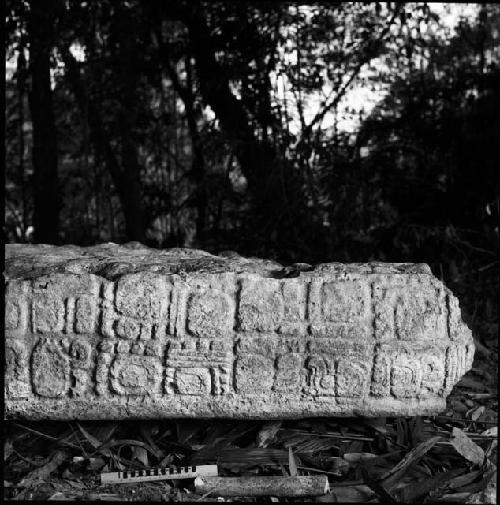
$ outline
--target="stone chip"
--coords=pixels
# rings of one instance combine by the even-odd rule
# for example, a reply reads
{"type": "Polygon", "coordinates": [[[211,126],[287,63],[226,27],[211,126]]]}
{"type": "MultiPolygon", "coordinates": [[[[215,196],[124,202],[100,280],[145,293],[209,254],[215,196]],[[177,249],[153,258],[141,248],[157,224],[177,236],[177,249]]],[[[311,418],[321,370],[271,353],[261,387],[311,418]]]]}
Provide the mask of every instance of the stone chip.
{"type": "Polygon", "coordinates": [[[6,336],[5,417],[31,420],[189,418],[278,419],[318,416],[390,416],[433,415],[445,409],[446,396],[471,367],[475,349],[469,328],[462,321],[457,298],[424,264],[335,263],[285,268],[276,262],[226,253],[220,256],[193,249],[154,250],[136,243],[121,245],[110,243],[90,247],[10,244],[6,246],[5,277],[5,322],[6,336]]]}

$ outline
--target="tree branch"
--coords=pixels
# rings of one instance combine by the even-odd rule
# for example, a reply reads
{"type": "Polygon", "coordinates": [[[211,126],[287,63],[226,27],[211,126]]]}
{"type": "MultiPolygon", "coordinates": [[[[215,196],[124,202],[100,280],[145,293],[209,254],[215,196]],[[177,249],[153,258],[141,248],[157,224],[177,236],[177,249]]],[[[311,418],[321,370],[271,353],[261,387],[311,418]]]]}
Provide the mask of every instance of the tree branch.
{"type": "Polygon", "coordinates": [[[362,67],[372,59],[376,53],[376,50],[389,31],[391,26],[395,20],[400,11],[403,6],[402,4],[397,4],[389,21],[375,41],[370,41],[366,49],[364,57],[362,57],[350,76],[341,88],[337,92],[334,98],[329,103],[328,100],[334,92],[333,88],[327,99],[326,98],[323,103],[323,109],[318,112],[311,121],[304,129],[300,138],[296,144],[296,148],[302,145],[309,137],[313,128],[317,123],[321,122],[327,113],[338,104],[345,94],[351,84],[358,75],[362,67]]]}

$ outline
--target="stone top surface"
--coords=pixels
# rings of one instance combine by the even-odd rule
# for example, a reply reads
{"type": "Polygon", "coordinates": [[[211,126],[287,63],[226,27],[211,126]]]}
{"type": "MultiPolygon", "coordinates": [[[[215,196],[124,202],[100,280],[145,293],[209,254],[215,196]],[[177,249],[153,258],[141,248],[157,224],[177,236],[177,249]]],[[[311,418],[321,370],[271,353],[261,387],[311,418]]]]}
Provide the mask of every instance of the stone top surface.
{"type": "MultiPolygon", "coordinates": [[[[208,273],[256,273],[264,277],[275,278],[282,278],[283,265],[271,260],[256,258],[245,258],[232,251],[223,252],[219,255],[213,255],[202,250],[185,248],[153,249],[136,242],[132,242],[121,245],[110,243],[86,247],[70,245],[58,246],[43,244],[7,244],[5,248],[6,278],[31,278],[46,274],[69,273],[79,274],[88,273],[100,276],[111,280],[126,274],[145,272],[161,274],[179,274],[191,272],[208,273]]],[[[347,274],[432,274],[428,265],[424,263],[384,263],[380,262],[362,263],[333,263],[322,263],[312,267],[302,263],[296,265],[302,270],[300,275],[347,274]]]]}
{"type": "Polygon", "coordinates": [[[296,264],[285,268],[276,262],[226,253],[216,256],[203,251],[188,249],[155,250],[135,243],[120,245],[110,243],[91,247],[8,244],[5,250],[6,416],[33,419],[81,419],[222,418],[261,419],[340,415],[344,416],[429,415],[444,410],[446,396],[471,365],[475,347],[469,328],[463,323],[457,298],[424,264],[296,264]]]}

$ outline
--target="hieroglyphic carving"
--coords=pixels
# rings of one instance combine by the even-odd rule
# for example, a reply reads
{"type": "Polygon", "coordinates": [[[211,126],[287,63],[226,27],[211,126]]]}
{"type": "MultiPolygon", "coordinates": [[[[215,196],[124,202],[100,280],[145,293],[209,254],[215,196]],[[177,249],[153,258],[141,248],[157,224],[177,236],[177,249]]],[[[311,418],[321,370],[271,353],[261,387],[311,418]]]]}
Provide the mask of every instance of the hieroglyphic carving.
{"type": "Polygon", "coordinates": [[[71,341],[70,353],[73,384],[71,389],[73,397],[85,397],[93,388],[92,376],[93,364],[92,356],[93,350],[90,342],[81,339],[71,341]]]}
{"type": "Polygon", "coordinates": [[[165,392],[169,394],[211,394],[218,395],[227,393],[231,387],[232,382],[230,373],[232,362],[232,347],[222,340],[198,339],[188,339],[183,341],[173,340],[169,342],[166,361],[166,369],[165,392]],[[189,393],[189,384],[192,385],[193,390],[189,393]]]}
{"type": "Polygon", "coordinates": [[[28,305],[29,287],[29,283],[24,281],[19,281],[17,282],[7,282],[5,292],[5,330],[12,334],[14,333],[24,335],[29,331],[29,310],[28,305]]]}
{"type": "Polygon", "coordinates": [[[344,339],[353,341],[368,340],[371,336],[371,319],[370,286],[366,280],[355,280],[341,279],[343,280],[331,281],[313,280],[310,285],[309,304],[309,313],[312,335],[329,338],[336,337],[339,341],[344,339]]]}
{"type": "Polygon", "coordinates": [[[24,398],[29,396],[31,392],[30,367],[29,359],[30,353],[25,339],[21,340],[7,339],[5,346],[5,380],[6,396],[10,398],[24,398]]]}
{"type": "Polygon", "coordinates": [[[153,395],[160,392],[160,386],[162,375],[160,361],[155,357],[133,354],[119,353],[113,360],[110,369],[110,382],[112,391],[122,395],[138,396],[153,395]]]}
{"type": "Polygon", "coordinates": [[[471,368],[474,356],[474,347],[472,343],[464,345],[454,343],[448,347],[446,351],[446,359],[445,363],[446,375],[445,389],[446,395],[450,393],[452,388],[464,373],[471,368]]]}
{"type": "Polygon", "coordinates": [[[266,283],[262,283],[258,276],[250,276],[241,282],[241,287],[239,309],[239,326],[242,331],[256,331],[263,332],[276,330],[284,317],[284,303],[280,280],[268,279],[266,283]]]}
{"type": "Polygon", "coordinates": [[[191,294],[188,303],[187,327],[190,333],[198,337],[209,336],[213,338],[219,338],[228,335],[232,331],[233,325],[232,317],[227,317],[232,313],[234,304],[229,296],[217,290],[211,290],[199,291],[191,294]]]}
{"type": "Polygon", "coordinates": [[[418,280],[406,279],[402,276],[391,276],[382,284],[373,284],[375,336],[377,340],[382,342],[396,339],[403,341],[441,340],[448,339],[446,320],[446,308],[444,294],[441,289],[428,282],[422,285],[418,280]]]}
{"type": "Polygon", "coordinates": [[[73,274],[53,274],[55,275],[42,277],[32,282],[31,305],[33,332],[43,334],[66,333],[93,334],[96,329],[99,300],[98,296],[100,283],[96,276],[81,276],[73,274]]]}
{"type": "Polygon", "coordinates": [[[6,287],[6,394],[9,402],[24,399],[97,401],[106,409],[106,400],[128,407],[138,404],[179,405],[226,405],[233,400],[245,408],[254,401],[270,413],[277,404],[310,402],[312,415],[316,401],[325,412],[351,412],[349,408],[370,405],[370,414],[380,406],[442,399],[471,365],[474,348],[469,329],[461,322],[457,301],[444,286],[426,272],[408,273],[400,265],[385,275],[383,266],[329,270],[328,265],[290,279],[246,271],[243,262],[233,271],[219,271],[209,262],[206,269],[164,274],[159,261],[156,270],[141,271],[139,263],[132,268],[123,260],[119,271],[112,270],[107,279],[86,273],[55,273],[8,280],[6,287]]]}
{"type": "Polygon", "coordinates": [[[150,273],[148,274],[126,274],[115,283],[107,281],[104,285],[104,294],[102,324],[101,329],[103,336],[111,338],[117,337],[130,340],[147,340],[165,333],[168,317],[171,286],[167,276],[150,273]]]}
{"type": "Polygon", "coordinates": [[[396,344],[381,344],[376,347],[371,387],[372,394],[379,397],[391,395],[396,398],[424,397],[434,394],[442,394],[445,378],[445,371],[444,364],[446,349],[444,345],[417,346],[405,343],[396,344]]]}
{"type": "Polygon", "coordinates": [[[237,358],[235,362],[235,387],[238,392],[242,391],[248,394],[264,394],[272,391],[281,392],[300,392],[305,375],[304,362],[304,339],[268,334],[251,333],[242,335],[237,342],[237,358]]]}
{"type": "Polygon", "coordinates": [[[70,385],[70,362],[69,358],[61,344],[58,340],[47,338],[42,338],[36,345],[32,355],[32,377],[34,390],[39,396],[50,398],[59,398],[68,394],[70,385]]]}
{"type": "Polygon", "coordinates": [[[308,394],[334,396],[340,398],[355,398],[367,396],[369,392],[370,378],[373,356],[373,348],[371,344],[355,343],[350,341],[326,340],[310,340],[307,348],[310,356],[306,364],[308,371],[306,391],[308,394]]]}
{"type": "Polygon", "coordinates": [[[335,370],[335,361],[333,356],[329,355],[312,355],[307,358],[306,363],[306,367],[308,371],[307,378],[307,386],[303,389],[307,394],[315,396],[323,395],[335,396],[336,375],[335,370]]]}

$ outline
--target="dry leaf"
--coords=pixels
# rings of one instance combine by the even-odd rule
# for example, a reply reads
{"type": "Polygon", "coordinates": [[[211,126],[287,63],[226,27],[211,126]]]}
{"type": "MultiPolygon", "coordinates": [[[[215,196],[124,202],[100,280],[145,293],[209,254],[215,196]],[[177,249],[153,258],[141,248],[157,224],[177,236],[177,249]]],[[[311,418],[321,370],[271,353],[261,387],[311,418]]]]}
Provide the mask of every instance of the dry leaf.
{"type": "Polygon", "coordinates": [[[480,465],[483,464],[485,456],[483,449],[470,439],[463,431],[458,428],[454,427],[452,431],[452,437],[450,441],[455,450],[460,454],[466,459],[474,464],[480,465]]]}
{"type": "Polygon", "coordinates": [[[36,469],[31,472],[24,478],[21,481],[18,485],[18,487],[28,487],[34,483],[37,480],[46,478],[62,464],[68,457],[68,453],[63,450],[57,450],[52,456],[48,462],[42,466],[36,469]]]}
{"type": "Polygon", "coordinates": [[[336,499],[336,501],[346,503],[365,503],[373,498],[375,494],[368,486],[364,485],[353,485],[351,486],[331,486],[331,493],[336,499]]]}
{"type": "Polygon", "coordinates": [[[467,412],[466,416],[474,421],[477,421],[485,411],[485,406],[480,406],[476,408],[475,408],[468,412],[467,412]]]}
{"type": "Polygon", "coordinates": [[[481,435],[491,437],[497,437],[498,435],[498,429],[495,425],[495,427],[492,427],[482,432],[481,435]]]}
{"type": "Polygon", "coordinates": [[[492,472],[487,481],[486,487],[481,491],[477,493],[473,493],[466,501],[467,504],[497,504],[497,471],[492,472]]]}
{"type": "Polygon", "coordinates": [[[386,417],[379,417],[377,418],[369,418],[363,419],[364,424],[368,425],[376,431],[380,433],[385,434],[387,433],[387,421],[386,417]]]}
{"type": "Polygon", "coordinates": [[[154,452],[154,456],[158,459],[162,459],[165,455],[164,451],[159,448],[154,441],[153,438],[155,432],[158,433],[158,428],[156,425],[152,425],[148,423],[141,423],[140,427],[140,431],[141,435],[149,445],[154,452]]]}
{"type": "Polygon", "coordinates": [[[68,496],[61,492],[56,492],[48,498],[46,499],[49,501],[75,501],[75,498],[68,497],[68,496]]]}
{"type": "Polygon", "coordinates": [[[397,502],[388,490],[383,486],[381,482],[373,479],[365,467],[360,467],[361,474],[366,485],[372,489],[377,496],[381,501],[381,503],[390,504],[396,504],[397,502]]]}
{"type": "Polygon", "coordinates": [[[459,490],[464,487],[469,485],[477,479],[481,474],[481,470],[476,470],[463,475],[459,476],[452,479],[447,483],[447,487],[452,490],[459,490]]]}
{"type": "Polygon", "coordinates": [[[439,435],[423,442],[411,451],[396,465],[392,469],[381,476],[381,480],[387,488],[391,488],[393,484],[397,482],[404,474],[410,466],[418,462],[434,445],[443,440],[439,435]]]}
{"type": "Polygon", "coordinates": [[[138,446],[133,446],[132,449],[132,459],[136,459],[140,461],[145,467],[149,466],[148,452],[147,451],[144,447],[138,446]]]}
{"type": "Polygon", "coordinates": [[[102,445],[100,441],[92,435],[85,430],[78,422],[77,424],[78,428],[90,444],[96,449],[102,445]]]}
{"type": "Polygon", "coordinates": [[[258,433],[256,439],[257,447],[265,448],[272,444],[275,440],[278,432],[282,425],[282,421],[278,421],[274,422],[269,422],[264,424],[258,433]]]}
{"type": "Polygon", "coordinates": [[[456,477],[456,476],[464,471],[463,469],[456,469],[443,473],[439,473],[425,480],[418,480],[398,489],[397,492],[393,492],[401,503],[412,503],[416,501],[421,501],[427,495],[433,491],[441,487],[456,477]]]}

